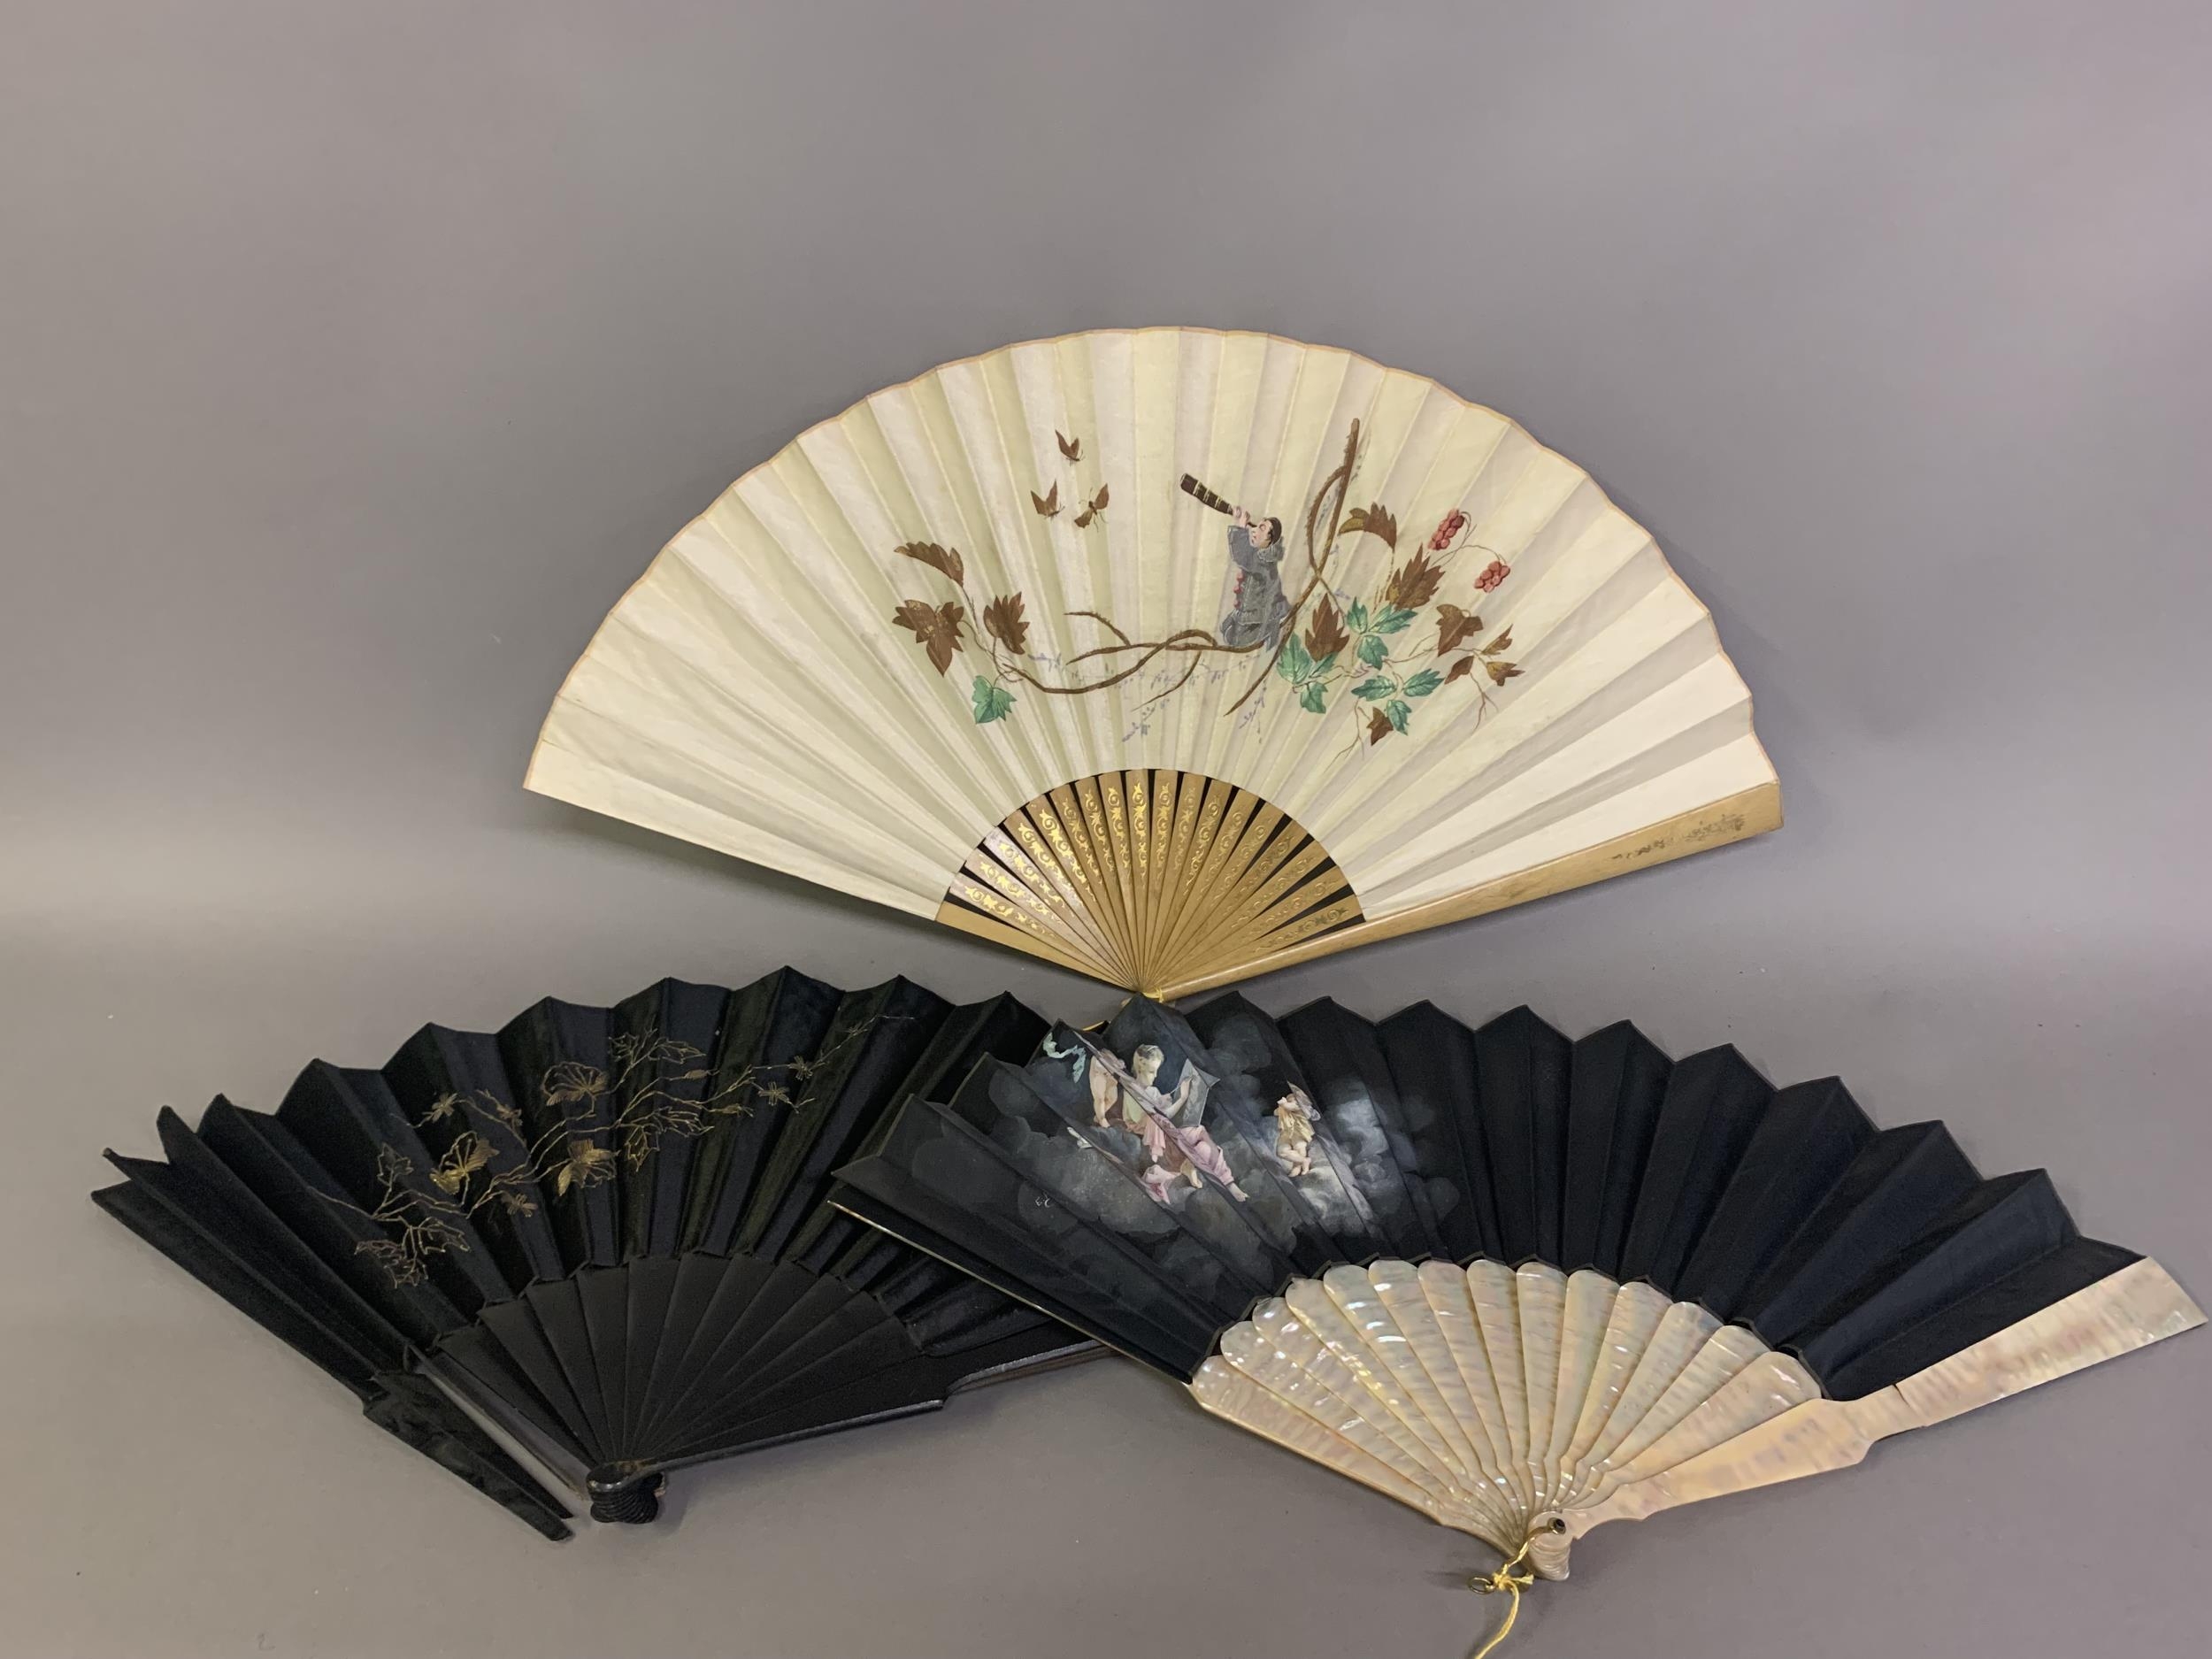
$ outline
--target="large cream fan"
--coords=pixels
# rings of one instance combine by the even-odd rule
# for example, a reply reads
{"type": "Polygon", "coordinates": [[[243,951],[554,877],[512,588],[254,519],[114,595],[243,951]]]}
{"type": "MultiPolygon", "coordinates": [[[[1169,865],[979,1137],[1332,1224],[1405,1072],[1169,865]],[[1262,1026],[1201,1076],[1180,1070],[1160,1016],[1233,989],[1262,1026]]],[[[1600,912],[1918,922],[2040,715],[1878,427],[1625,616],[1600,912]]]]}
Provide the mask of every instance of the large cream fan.
{"type": "Polygon", "coordinates": [[[1762,832],[1779,823],[1778,787],[1752,728],[1749,699],[1702,606],[1586,473],[1502,417],[1420,377],[1272,336],[1171,328],[1069,335],[947,365],[858,403],[743,477],[671,542],[601,627],[549,710],[527,777],[531,788],[959,927],[1133,989],[1177,995],[1361,942],[1473,915],[1762,832]]]}

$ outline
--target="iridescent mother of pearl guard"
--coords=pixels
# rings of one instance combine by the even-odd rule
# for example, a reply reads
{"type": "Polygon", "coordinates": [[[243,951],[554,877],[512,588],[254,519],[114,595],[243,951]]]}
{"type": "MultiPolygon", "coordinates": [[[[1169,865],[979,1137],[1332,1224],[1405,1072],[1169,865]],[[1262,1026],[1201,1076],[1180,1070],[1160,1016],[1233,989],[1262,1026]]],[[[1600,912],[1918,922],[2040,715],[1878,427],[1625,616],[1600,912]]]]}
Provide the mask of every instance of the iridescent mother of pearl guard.
{"type": "Polygon", "coordinates": [[[1601,1524],[1856,1464],[1878,1440],[1949,1418],[2202,1325],[2202,1311],[2156,1262],[2141,1259],[1930,1367],[1857,1400],[1828,1400],[1797,1359],[1769,1349],[1751,1333],[1640,1283],[1622,1286],[1593,1270],[1569,1275],[1540,1263],[1515,1270],[1479,1258],[1463,1270],[1442,1262],[1332,1268],[1320,1280],[1297,1279],[1225,1334],[1190,1386],[1204,1409],[1479,1538],[1545,1579],[1565,1579],[1572,1542],[1601,1524]]]}

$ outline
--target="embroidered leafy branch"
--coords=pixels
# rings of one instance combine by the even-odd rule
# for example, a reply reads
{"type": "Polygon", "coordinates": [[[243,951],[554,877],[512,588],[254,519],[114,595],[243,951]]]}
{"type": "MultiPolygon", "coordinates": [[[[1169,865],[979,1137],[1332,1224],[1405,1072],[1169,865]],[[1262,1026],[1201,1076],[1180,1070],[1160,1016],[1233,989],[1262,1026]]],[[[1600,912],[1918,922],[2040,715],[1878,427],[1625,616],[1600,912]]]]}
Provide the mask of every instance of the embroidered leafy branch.
{"type": "Polygon", "coordinates": [[[831,1038],[818,1055],[778,1066],[752,1065],[718,1081],[702,1050],[672,1038],[624,1033],[611,1040],[608,1067],[566,1060],[548,1068],[539,1083],[546,1125],[528,1139],[522,1112],[487,1087],[442,1094],[424,1110],[422,1125],[460,1124],[428,1171],[419,1172],[412,1159],[388,1143],[378,1149],[375,1201],[366,1205],[333,1196],[327,1200],[389,1230],[385,1236],[360,1240],[355,1249],[380,1264],[396,1286],[424,1282],[432,1256],[469,1250],[472,1217],[489,1208],[515,1218],[534,1215],[547,1187],[556,1198],[614,1179],[621,1169],[640,1169],[666,1140],[695,1138],[722,1121],[746,1117],[761,1102],[793,1103],[784,1074],[803,1083],[869,1028],[863,1020],[831,1038]]]}

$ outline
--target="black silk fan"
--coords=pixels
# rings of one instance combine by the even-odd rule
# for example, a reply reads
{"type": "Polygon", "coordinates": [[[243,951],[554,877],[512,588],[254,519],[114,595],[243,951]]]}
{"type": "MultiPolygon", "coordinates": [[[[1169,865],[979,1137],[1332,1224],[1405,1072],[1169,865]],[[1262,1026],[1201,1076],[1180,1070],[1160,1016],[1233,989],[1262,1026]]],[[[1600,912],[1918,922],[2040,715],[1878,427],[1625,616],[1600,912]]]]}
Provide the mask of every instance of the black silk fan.
{"type": "Polygon", "coordinates": [[[1937,1421],[2202,1323],[2197,1307],[2154,1263],[2080,1234],[2044,1172],[1983,1176],[1939,1122],[1877,1129],[1835,1078],[1775,1088],[1731,1047],[1673,1060],[1626,1023],[1571,1041],[1524,1007],[1472,1031],[1424,1002],[1375,1024],[1324,1000],[1277,1021],[1233,995],[1183,1015],[1140,999],[1098,1033],[1056,1028],[1027,1066],[989,1061],[949,1094],[910,1102],[877,1149],[841,1170],[835,1203],[1189,1385],[1202,1407],[1490,1543],[1509,1563],[1476,1588],[1510,1590],[1566,1573],[1571,1542],[1599,1524],[1857,1462],[1875,1439],[1937,1421]]]}
{"type": "Polygon", "coordinates": [[[543,1000],[494,1034],[426,1026],[379,1071],[311,1064],[272,1115],[215,1100],[195,1131],[165,1108],[157,1125],[165,1162],[108,1155],[126,1179],[93,1197],[144,1239],[359,1394],[368,1417],[554,1538],[568,1536],[564,1505],[460,1401],[581,1492],[599,1520],[651,1520],[666,1471],[779,1442],[937,1407],[956,1388],[1087,1354],[1090,1345],[1049,1319],[830,1209],[824,1201],[833,1165],[867,1151],[898,1100],[952,1091],[979,1061],[1026,1058],[1046,1025],[1008,996],[960,1008],[902,979],[849,994],[786,969],[737,992],[666,979],[609,1010],[543,1000]]]}

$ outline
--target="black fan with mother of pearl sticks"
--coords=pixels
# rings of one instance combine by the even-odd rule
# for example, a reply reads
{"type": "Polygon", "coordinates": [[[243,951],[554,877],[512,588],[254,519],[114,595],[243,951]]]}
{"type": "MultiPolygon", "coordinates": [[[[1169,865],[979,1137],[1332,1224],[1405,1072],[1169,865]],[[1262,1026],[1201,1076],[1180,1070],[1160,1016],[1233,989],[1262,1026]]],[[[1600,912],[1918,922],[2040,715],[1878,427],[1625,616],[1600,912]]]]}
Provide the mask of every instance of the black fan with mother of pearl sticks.
{"type": "Polygon", "coordinates": [[[1878,1129],[1836,1078],[1775,1088],[1731,1047],[1673,1060],[1625,1022],[1572,1041],[1522,1007],[1472,1030],[1424,1002],[1375,1024],[1324,1000],[1277,1020],[1232,995],[1185,1015],[1140,998],[1097,1033],[1056,1027],[1028,1065],[987,1062],[948,1096],[910,1102],[875,1151],[841,1169],[833,1202],[1188,1385],[1202,1407],[1484,1540],[1508,1561],[1475,1587],[1511,1591],[1567,1574],[1571,1544],[1599,1524],[1856,1463],[1877,1439],[1940,1420],[2201,1324],[2198,1307],[2154,1261],[2081,1234],[2043,1171],[1983,1177],[1939,1122],[1878,1129]]]}
{"type": "Polygon", "coordinates": [[[311,1064],[271,1115],[215,1100],[195,1129],[165,1108],[157,1124],[165,1161],[108,1155],[126,1179],[93,1194],[106,1210],[361,1397],[365,1416],[557,1540],[568,1535],[564,1502],[478,1419],[488,1420],[608,1521],[653,1519],[666,1471],[757,1448],[939,1407],[955,1389],[1088,1355],[1093,1346],[1047,1317],[826,1206],[831,1168],[864,1150],[901,1098],[953,1088],[980,1060],[1026,1058],[1046,1023],[1008,996],[960,1008],[902,979],[851,994],[786,969],[738,991],[666,979],[609,1009],[543,1000],[494,1033],[426,1025],[378,1071],[311,1064]]]}

